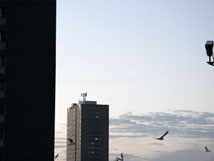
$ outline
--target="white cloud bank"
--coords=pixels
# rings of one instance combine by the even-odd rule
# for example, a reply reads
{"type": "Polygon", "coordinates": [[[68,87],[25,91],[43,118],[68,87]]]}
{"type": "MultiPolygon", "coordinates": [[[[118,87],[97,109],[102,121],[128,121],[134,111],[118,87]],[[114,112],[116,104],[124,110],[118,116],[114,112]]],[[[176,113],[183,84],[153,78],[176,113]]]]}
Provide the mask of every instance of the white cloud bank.
{"type": "MultiPolygon", "coordinates": [[[[125,161],[182,161],[186,160],[191,161],[214,161],[214,114],[207,112],[198,112],[182,110],[178,110],[168,113],[150,113],[146,115],[136,115],[129,113],[121,115],[117,118],[110,118],[110,149],[109,154],[110,161],[112,161],[123,151],[125,155],[125,161]],[[167,129],[169,132],[164,141],[159,141],[153,138],[158,137],[163,134],[167,129]],[[204,153],[204,146],[208,146],[212,153],[204,153]]],[[[60,129],[56,134],[56,153],[61,153],[61,157],[58,158],[58,161],[62,161],[65,160],[65,123],[58,129],[60,129]]]]}

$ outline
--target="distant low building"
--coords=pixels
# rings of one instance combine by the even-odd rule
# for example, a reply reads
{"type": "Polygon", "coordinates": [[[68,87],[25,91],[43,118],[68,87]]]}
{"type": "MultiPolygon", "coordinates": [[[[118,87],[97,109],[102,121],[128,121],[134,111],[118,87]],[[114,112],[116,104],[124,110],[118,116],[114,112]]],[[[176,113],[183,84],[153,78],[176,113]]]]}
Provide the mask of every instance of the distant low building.
{"type": "Polygon", "coordinates": [[[109,105],[100,105],[95,101],[86,101],[84,100],[79,102],[79,104],[74,104],[67,109],[67,161],[108,161],[109,135],[109,105]]]}

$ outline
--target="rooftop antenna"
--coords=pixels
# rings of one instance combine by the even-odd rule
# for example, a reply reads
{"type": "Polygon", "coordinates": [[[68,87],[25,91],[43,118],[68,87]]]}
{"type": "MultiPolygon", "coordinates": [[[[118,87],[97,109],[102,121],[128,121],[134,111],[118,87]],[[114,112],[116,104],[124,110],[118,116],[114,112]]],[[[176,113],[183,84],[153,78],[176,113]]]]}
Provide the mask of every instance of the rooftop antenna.
{"type": "Polygon", "coordinates": [[[83,96],[83,102],[82,100],[83,104],[85,104],[87,95],[87,92],[83,93],[81,93],[82,98],[83,96]]]}

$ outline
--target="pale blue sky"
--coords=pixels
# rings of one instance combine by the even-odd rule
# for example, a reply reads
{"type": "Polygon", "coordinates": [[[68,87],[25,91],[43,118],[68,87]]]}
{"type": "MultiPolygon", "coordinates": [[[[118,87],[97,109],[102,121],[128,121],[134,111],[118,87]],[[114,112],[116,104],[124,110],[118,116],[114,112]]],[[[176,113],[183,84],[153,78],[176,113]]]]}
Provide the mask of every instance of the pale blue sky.
{"type": "Polygon", "coordinates": [[[214,40],[214,0],[110,0],[58,0],[57,21],[57,44],[56,111],[56,125],[66,122],[66,108],[73,103],[79,101],[81,92],[88,91],[88,100],[97,100],[99,104],[110,104],[110,117],[115,117],[128,112],[132,112],[136,114],[143,113],[182,109],[183,110],[214,112],[213,104],[214,92],[214,68],[206,64],[207,59],[204,46],[206,40],[214,40]]]}
{"type": "Polygon", "coordinates": [[[80,1],[58,0],[57,33],[57,110],[60,115],[65,115],[65,109],[72,103],[80,99],[80,93],[84,91],[89,92],[88,99],[96,100],[100,103],[106,103],[111,105],[111,114],[114,115],[132,110],[133,112],[156,111],[164,109],[177,108],[194,109],[199,110],[212,111],[214,85],[214,68],[205,64],[207,60],[204,47],[206,40],[214,39],[214,0],[183,0],[179,1],[171,0],[152,1],[146,0],[107,0],[80,1]]]}

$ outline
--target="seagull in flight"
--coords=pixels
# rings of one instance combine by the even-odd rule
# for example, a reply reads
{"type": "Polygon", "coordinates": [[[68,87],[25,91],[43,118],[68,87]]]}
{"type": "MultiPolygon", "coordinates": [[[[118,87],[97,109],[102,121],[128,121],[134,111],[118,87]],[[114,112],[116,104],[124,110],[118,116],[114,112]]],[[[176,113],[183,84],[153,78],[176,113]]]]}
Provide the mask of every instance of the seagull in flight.
{"type": "Polygon", "coordinates": [[[206,147],[208,146],[203,147],[205,148],[205,152],[212,152],[206,147]]]}
{"type": "Polygon", "coordinates": [[[164,140],[164,137],[168,134],[168,130],[160,137],[155,139],[160,140],[164,140]]]}
{"type": "Polygon", "coordinates": [[[55,157],[56,160],[59,156],[59,152],[55,157]]]}
{"type": "Polygon", "coordinates": [[[121,161],[123,159],[116,157],[116,161],[121,161]]]}
{"type": "Polygon", "coordinates": [[[123,153],[121,153],[121,158],[118,157],[117,156],[115,161],[123,161],[123,153]]]}

